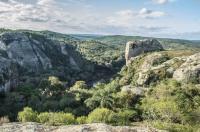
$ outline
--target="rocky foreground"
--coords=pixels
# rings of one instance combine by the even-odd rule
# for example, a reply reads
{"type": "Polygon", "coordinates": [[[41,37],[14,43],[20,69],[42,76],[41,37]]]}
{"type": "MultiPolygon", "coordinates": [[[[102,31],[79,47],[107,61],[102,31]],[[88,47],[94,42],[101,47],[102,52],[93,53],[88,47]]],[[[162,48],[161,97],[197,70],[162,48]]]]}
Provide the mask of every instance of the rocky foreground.
{"type": "Polygon", "coordinates": [[[148,127],[136,126],[137,127],[121,126],[112,126],[104,124],[99,123],[93,124],[78,125],[60,126],[49,126],[43,125],[36,123],[8,123],[0,126],[0,132],[165,132],[163,131],[148,127]]]}

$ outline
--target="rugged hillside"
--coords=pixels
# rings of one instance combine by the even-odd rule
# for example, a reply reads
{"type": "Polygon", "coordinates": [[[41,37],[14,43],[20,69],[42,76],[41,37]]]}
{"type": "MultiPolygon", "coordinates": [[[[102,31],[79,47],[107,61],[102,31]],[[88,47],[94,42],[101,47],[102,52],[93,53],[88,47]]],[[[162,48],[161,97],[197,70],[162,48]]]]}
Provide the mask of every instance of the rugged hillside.
{"type": "MultiPolygon", "coordinates": [[[[46,31],[39,32],[31,31],[21,31],[1,30],[0,41],[0,85],[2,92],[0,92],[0,118],[0,123],[5,121],[37,122],[52,125],[64,125],[94,123],[105,123],[113,125],[130,125],[134,122],[145,122],[157,128],[172,131],[199,131],[200,113],[200,62],[198,46],[194,45],[184,50],[167,50],[162,48],[167,45],[163,45],[161,41],[153,40],[134,41],[126,44],[116,43],[121,36],[115,41],[107,35],[109,41],[100,40],[100,36],[85,36],[88,38],[67,35],[46,31]],[[127,65],[125,65],[125,56],[127,60],[127,65]],[[9,90],[10,88],[10,92],[3,92],[9,90]]],[[[126,36],[122,36],[122,41],[127,40],[126,36]]],[[[190,41],[184,41],[188,45],[190,41]]]]}
{"type": "Polygon", "coordinates": [[[46,31],[42,32],[27,31],[21,30],[15,31],[5,30],[1,30],[2,34],[0,36],[0,64],[1,62],[0,71],[1,76],[0,81],[0,90],[10,91],[8,90],[16,87],[20,84],[26,83],[30,83],[37,84],[43,78],[50,76],[56,76],[63,80],[67,81],[69,85],[73,84],[76,80],[83,80],[91,83],[98,80],[103,77],[107,78],[113,75],[116,71],[120,69],[124,62],[122,57],[120,53],[116,54],[117,50],[108,45],[93,41],[89,42],[79,40],[70,36],[46,31]],[[95,72],[95,76],[93,75],[95,72]]]}

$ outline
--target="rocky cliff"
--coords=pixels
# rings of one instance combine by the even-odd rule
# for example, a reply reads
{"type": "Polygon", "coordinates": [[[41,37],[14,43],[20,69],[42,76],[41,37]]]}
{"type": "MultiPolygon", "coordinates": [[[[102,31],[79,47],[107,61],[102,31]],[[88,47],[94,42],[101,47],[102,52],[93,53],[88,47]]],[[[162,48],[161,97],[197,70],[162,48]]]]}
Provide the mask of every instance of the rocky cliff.
{"type": "Polygon", "coordinates": [[[151,52],[156,51],[160,51],[164,50],[161,44],[155,39],[146,39],[148,40],[132,41],[131,41],[126,44],[126,48],[125,53],[126,64],[128,64],[128,61],[131,59],[129,58],[135,57],[143,53],[151,52]]]}
{"type": "Polygon", "coordinates": [[[72,54],[68,54],[68,51],[72,50],[70,46],[60,42],[47,39],[44,37],[39,35],[33,34],[26,32],[8,32],[6,33],[2,33],[0,36],[0,91],[5,90],[3,91],[7,91],[11,88],[15,86],[19,83],[19,77],[23,76],[24,75],[41,74],[47,72],[49,72],[50,69],[54,69],[59,67],[76,69],[79,70],[79,63],[76,62],[72,54]]]}

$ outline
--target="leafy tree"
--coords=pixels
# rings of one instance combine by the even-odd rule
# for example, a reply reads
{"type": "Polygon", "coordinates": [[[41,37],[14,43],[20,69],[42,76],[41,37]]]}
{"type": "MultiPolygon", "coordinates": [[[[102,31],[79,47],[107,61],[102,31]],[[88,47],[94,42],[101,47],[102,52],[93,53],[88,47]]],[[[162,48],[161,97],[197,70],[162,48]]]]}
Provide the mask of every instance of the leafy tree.
{"type": "Polygon", "coordinates": [[[88,89],[88,87],[85,81],[75,81],[77,82],[73,85],[75,86],[73,86],[69,89],[74,89],[72,90],[79,89],[88,89]]]}
{"type": "Polygon", "coordinates": [[[93,96],[85,101],[86,105],[90,108],[93,109],[97,107],[106,108],[112,108],[112,106],[114,102],[113,98],[110,92],[104,89],[99,89],[101,90],[96,91],[93,96]]]}

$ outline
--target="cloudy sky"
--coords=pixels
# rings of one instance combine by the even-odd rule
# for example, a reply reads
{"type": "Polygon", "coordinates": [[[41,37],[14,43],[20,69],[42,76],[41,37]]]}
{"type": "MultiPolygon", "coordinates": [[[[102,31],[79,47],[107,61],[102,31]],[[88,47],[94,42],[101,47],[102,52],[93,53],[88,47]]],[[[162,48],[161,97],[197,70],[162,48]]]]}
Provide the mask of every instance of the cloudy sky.
{"type": "Polygon", "coordinates": [[[194,39],[200,40],[200,0],[0,0],[0,28],[22,29],[43,30],[49,30],[63,33],[94,34],[112,34],[135,35],[159,37],[194,39]]]}

